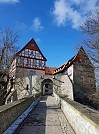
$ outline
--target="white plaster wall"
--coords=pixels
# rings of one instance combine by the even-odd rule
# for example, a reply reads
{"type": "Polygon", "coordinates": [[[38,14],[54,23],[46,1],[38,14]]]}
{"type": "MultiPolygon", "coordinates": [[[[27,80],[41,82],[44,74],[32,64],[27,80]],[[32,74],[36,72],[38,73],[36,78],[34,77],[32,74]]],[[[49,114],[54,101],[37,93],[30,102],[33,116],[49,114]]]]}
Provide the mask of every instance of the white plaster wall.
{"type": "Polygon", "coordinates": [[[73,82],[73,65],[71,65],[68,69],[68,75],[73,82]]]}
{"type": "Polygon", "coordinates": [[[30,71],[34,71],[36,74],[37,75],[45,75],[45,70],[39,70],[31,69],[19,68],[17,66],[17,76],[19,77],[24,76],[22,77],[26,77],[30,75],[30,71]]]}
{"type": "Polygon", "coordinates": [[[68,75],[73,82],[73,65],[71,65],[68,69],[64,70],[63,75],[68,75]]]}

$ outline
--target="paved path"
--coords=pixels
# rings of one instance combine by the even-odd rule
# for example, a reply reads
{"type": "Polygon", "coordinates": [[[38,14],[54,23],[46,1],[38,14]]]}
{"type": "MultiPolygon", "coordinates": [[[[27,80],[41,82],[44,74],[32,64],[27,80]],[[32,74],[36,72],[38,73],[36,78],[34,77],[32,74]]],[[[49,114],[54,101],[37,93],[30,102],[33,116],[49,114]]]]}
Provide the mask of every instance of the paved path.
{"type": "Polygon", "coordinates": [[[30,113],[22,124],[21,126],[15,134],[75,134],[65,117],[58,105],[56,103],[54,97],[50,96],[43,96],[41,99],[41,100],[35,108],[35,109],[30,112],[32,113],[30,113]]]}

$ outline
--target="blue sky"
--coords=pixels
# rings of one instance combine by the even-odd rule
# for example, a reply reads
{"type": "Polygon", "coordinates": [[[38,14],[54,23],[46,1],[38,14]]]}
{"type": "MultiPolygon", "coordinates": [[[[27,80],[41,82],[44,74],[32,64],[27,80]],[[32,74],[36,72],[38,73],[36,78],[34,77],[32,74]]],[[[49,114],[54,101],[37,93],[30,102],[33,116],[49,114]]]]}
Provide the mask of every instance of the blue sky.
{"type": "Polygon", "coordinates": [[[32,38],[35,40],[42,52],[47,59],[47,66],[50,66],[55,67],[59,66],[74,56],[77,50],[76,49],[78,42],[82,35],[79,29],[79,26],[84,22],[86,15],[91,13],[96,7],[97,9],[96,2],[98,0],[87,0],[89,1],[83,0],[0,0],[0,24],[3,28],[8,27],[19,34],[20,38],[19,44],[21,48],[25,46],[28,41],[32,38]]]}

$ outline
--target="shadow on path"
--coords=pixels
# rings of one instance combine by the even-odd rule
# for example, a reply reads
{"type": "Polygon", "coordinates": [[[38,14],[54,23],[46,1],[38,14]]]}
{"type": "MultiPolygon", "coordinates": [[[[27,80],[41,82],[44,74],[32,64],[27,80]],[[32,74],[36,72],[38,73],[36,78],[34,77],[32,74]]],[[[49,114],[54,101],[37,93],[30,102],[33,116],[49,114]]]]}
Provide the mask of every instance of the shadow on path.
{"type": "Polygon", "coordinates": [[[47,96],[43,96],[41,100],[35,108],[35,109],[32,110],[21,125],[20,126],[17,131],[18,132],[13,133],[16,134],[45,134],[45,129],[46,115],[46,108],[47,110],[46,104],[47,96]]]}
{"type": "Polygon", "coordinates": [[[65,130],[66,129],[63,130],[62,124],[64,124],[68,126],[66,130],[67,131],[70,129],[71,130],[70,134],[74,134],[72,130],[68,124],[66,120],[65,119],[64,121],[65,117],[58,105],[55,103],[54,98],[55,97],[49,96],[42,96],[41,100],[40,101],[35,108],[36,109],[33,109],[22,123],[15,133],[13,134],[63,134],[63,133],[65,130]]]}

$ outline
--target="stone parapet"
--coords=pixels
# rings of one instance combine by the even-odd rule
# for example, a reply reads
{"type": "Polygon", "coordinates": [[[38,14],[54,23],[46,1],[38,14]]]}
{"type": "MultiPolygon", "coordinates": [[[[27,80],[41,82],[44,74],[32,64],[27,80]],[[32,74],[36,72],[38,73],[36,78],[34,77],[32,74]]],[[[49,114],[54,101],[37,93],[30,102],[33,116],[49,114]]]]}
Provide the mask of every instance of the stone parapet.
{"type": "Polygon", "coordinates": [[[61,108],[67,119],[76,133],[77,134],[99,134],[99,112],[96,111],[89,108],[87,108],[87,107],[72,100],[71,100],[65,96],[62,96],[61,94],[61,96],[54,93],[54,96],[56,99],[61,108]]]}
{"type": "Polygon", "coordinates": [[[39,93],[40,94],[35,94],[35,97],[34,95],[28,96],[24,98],[19,100],[6,105],[0,106],[0,134],[4,132],[18,117],[30,106],[32,102],[36,100],[41,94],[39,93]]]}

